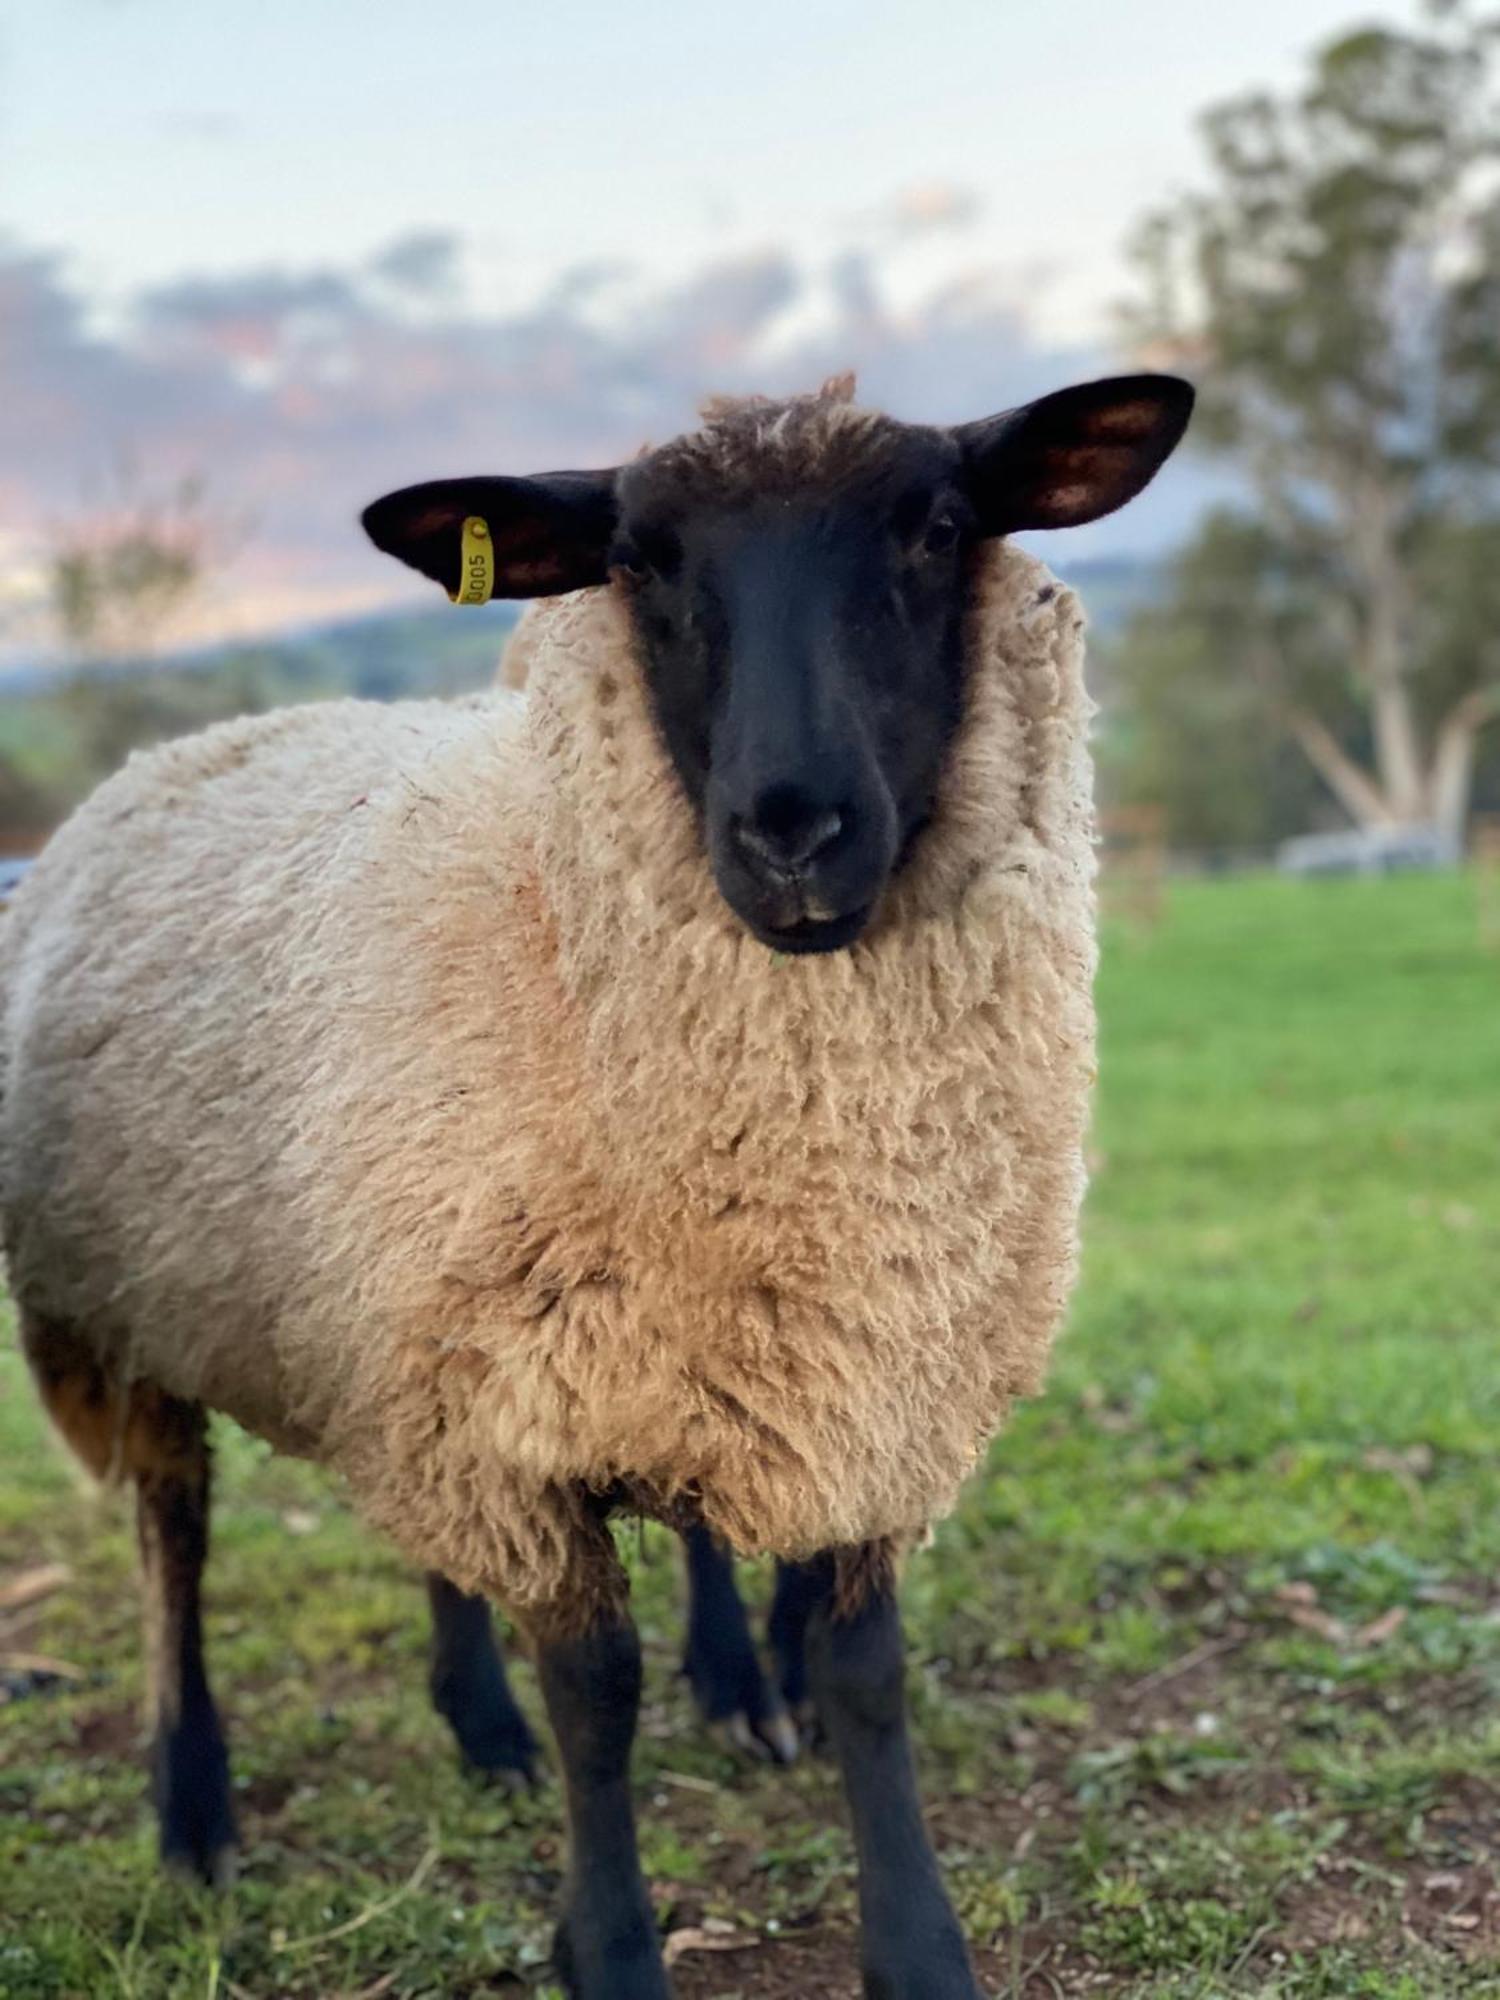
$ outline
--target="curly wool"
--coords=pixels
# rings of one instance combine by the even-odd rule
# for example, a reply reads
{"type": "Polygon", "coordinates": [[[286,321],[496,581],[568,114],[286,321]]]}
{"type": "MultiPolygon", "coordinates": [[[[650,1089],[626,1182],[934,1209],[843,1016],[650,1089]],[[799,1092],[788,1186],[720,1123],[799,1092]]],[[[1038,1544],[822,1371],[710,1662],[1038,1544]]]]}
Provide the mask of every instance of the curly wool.
{"type": "Polygon", "coordinates": [[[569,1590],[585,1493],[613,1490],[648,1515],[700,1517],[741,1552],[800,1557],[822,1547],[919,1536],[944,1510],[1015,1397],[1037,1387],[1072,1278],[1092,1056],[1092,838],[1079,609],[1032,558],[998,543],[976,565],[968,636],[969,698],[932,823],[865,940],[841,955],[784,959],[752,940],[721,901],[653,722],[624,606],[610,587],[540,606],[528,626],[530,692],[469,705],[327,706],[228,725],[131,761],[57,836],[13,909],[5,962],[8,1087],[0,1146],[12,1280],[27,1318],[81,1329],[120,1383],[142,1378],[343,1470],[362,1510],[419,1561],[524,1608],[569,1590]]]}

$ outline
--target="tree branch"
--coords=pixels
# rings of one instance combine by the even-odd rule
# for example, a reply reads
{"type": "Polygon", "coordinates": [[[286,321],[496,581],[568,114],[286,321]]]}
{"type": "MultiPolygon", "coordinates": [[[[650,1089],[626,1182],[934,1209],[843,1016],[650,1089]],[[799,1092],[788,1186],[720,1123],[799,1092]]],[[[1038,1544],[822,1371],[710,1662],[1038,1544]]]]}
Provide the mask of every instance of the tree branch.
{"type": "Polygon", "coordinates": [[[1437,738],[1440,742],[1452,731],[1472,734],[1500,714],[1500,678],[1493,682],[1470,690],[1455,703],[1443,720],[1437,732],[1437,738]]]}
{"type": "Polygon", "coordinates": [[[1454,704],[1436,732],[1429,783],[1431,818],[1458,839],[1462,837],[1468,812],[1473,773],[1475,739],[1484,725],[1500,716],[1500,680],[1469,691],[1454,704]]]}
{"type": "Polygon", "coordinates": [[[1363,827],[1392,824],[1396,817],[1379,786],[1351,759],[1325,724],[1310,712],[1289,704],[1282,710],[1285,726],[1328,786],[1356,823],[1363,827]]]}

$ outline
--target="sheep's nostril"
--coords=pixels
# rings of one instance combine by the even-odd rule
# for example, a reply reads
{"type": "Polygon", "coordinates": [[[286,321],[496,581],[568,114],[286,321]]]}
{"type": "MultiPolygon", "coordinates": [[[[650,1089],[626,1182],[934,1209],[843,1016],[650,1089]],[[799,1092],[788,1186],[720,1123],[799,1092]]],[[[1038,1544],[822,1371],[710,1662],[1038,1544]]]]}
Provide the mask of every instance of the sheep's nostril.
{"type": "Polygon", "coordinates": [[[778,809],[757,812],[753,818],[738,818],[734,823],[734,835],[741,847],[762,866],[783,874],[805,866],[836,840],[845,826],[845,815],[837,808],[789,810],[783,805],[778,809]]]}

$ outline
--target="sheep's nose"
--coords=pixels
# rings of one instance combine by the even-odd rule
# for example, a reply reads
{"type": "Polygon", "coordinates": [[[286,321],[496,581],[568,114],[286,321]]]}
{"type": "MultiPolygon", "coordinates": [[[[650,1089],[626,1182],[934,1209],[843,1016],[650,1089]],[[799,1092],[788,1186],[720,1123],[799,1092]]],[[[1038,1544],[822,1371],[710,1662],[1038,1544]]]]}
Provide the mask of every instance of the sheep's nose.
{"type": "Polygon", "coordinates": [[[836,840],[846,825],[847,811],[822,803],[796,785],[786,784],[768,787],[756,797],[750,813],[736,818],[733,832],[741,848],[763,868],[782,875],[805,867],[836,840]]]}

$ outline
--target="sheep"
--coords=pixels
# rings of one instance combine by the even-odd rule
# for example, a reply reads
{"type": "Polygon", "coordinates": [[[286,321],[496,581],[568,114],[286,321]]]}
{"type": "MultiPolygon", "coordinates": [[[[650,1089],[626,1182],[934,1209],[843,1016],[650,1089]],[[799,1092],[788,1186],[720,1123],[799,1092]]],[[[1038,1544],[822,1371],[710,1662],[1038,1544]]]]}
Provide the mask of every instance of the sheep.
{"type": "Polygon", "coordinates": [[[1139,493],[1182,437],[1193,392],[1170,377],[1086,384],[957,429],[906,425],[854,404],[847,381],[803,397],[714,404],[698,430],[609,472],[440,481],[386,496],[364,513],[370,539],[456,595],[471,566],[500,594],[541,598],[528,693],[459,705],[338,703],[231,723],[133,759],[59,832],[15,901],[4,942],[0,1200],[23,1343],[51,1417],[88,1464],[135,1480],[154,1660],[157,1804],[165,1852],[214,1875],[233,1843],[225,1753],[203,1666],[197,1607],[207,1528],[206,1408],[341,1472],[361,1513],[460,1596],[501,1600],[529,1635],[566,1785],[571,1857],[555,1957],[580,2000],[663,2000],[669,1991],[637,1857],[628,1775],[642,1667],[609,1517],[634,1512],[788,1564],[781,1613],[844,1777],[859,1855],[865,1991],[889,2000],[977,2000],[973,1971],[920,1819],[904,1710],[895,1566],[943,1512],[1015,1398],[1035,1389],[1072,1280],[1093,1047],[1090,789],[1078,602],[1007,535],[1095,519],[1139,493]]]}

